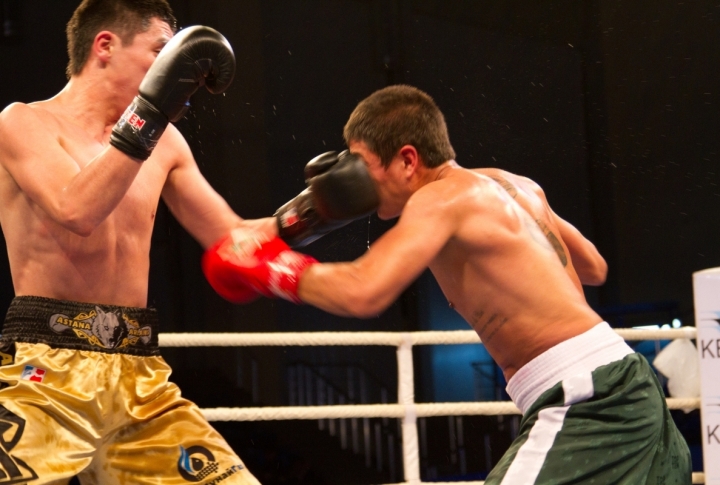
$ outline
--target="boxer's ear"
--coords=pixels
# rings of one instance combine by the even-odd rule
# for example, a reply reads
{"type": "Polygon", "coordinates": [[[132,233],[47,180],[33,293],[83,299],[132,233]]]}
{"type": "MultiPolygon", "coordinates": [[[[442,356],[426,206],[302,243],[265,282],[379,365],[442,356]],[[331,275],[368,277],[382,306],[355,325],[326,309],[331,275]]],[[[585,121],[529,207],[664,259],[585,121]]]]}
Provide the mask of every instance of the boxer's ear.
{"type": "Polygon", "coordinates": [[[421,162],[420,161],[420,157],[418,153],[416,148],[412,145],[405,145],[400,148],[398,152],[398,156],[402,159],[403,166],[403,170],[408,177],[412,176],[417,170],[418,166],[421,162]]]}
{"type": "Polygon", "coordinates": [[[98,33],[95,37],[92,47],[92,53],[102,64],[108,63],[112,55],[116,42],[116,36],[110,32],[105,30],[98,33]]]}

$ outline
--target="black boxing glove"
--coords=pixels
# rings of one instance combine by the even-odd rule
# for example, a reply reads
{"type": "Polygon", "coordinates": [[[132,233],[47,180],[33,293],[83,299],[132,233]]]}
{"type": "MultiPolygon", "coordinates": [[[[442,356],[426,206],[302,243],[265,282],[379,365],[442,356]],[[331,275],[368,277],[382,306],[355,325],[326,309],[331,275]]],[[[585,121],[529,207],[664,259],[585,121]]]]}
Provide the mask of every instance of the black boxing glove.
{"type": "Polygon", "coordinates": [[[296,247],[307,245],[328,233],[357,219],[368,215],[377,210],[379,203],[377,190],[362,158],[345,150],[339,154],[335,152],[327,152],[313,159],[306,165],[304,173],[308,188],[278,209],[274,215],[278,221],[279,236],[291,246],[296,247]]]}
{"type": "Polygon", "coordinates": [[[184,29],[172,38],[164,47],[146,74],[139,88],[139,94],[128,107],[113,129],[110,139],[111,144],[128,155],[145,161],[150,155],[169,122],[174,122],[180,120],[189,106],[188,102],[193,93],[203,84],[212,95],[222,93],[230,84],[234,76],[235,68],[235,58],[231,47],[226,39],[214,29],[203,26],[195,26],[184,29]]]}

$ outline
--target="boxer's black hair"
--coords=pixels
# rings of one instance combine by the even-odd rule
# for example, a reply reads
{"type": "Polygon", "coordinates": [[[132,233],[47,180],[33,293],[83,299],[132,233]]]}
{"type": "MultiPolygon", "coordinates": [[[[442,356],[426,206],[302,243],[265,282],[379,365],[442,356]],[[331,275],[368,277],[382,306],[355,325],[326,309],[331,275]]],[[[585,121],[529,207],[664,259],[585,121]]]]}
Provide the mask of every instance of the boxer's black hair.
{"type": "Polygon", "coordinates": [[[176,27],[176,21],[171,8],[166,0],[83,0],[73,14],[66,28],[69,61],[66,72],[68,78],[81,72],[89,57],[91,47],[97,34],[104,30],[108,30],[120,36],[124,45],[131,44],[136,34],[146,31],[149,27],[152,18],[157,18],[165,22],[175,31],[176,27]]]}
{"type": "Polygon", "coordinates": [[[411,145],[415,147],[425,166],[432,168],[455,158],[455,152],[450,142],[444,116],[431,97],[426,93],[414,87],[406,85],[393,85],[377,91],[359,103],[351,115],[344,128],[343,136],[348,145],[352,142],[364,142],[370,150],[379,156],[384,167],[388,167],[400,148],[405,145],[411,145]]]}

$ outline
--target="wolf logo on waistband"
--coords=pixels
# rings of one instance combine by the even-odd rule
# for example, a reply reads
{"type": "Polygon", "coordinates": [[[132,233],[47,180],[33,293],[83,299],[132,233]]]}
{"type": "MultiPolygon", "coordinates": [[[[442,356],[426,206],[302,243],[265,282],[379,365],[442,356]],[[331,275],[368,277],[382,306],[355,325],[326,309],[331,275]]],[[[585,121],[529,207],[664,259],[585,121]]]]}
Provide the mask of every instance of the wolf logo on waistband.
{"type": "Polygon", "coordinates": [[[51,329],[57,333],[63,333],[69,330],[74,332],[76,336],[95,346],[105,349],[117,349],[135,345],[140,341],[145,345],[151,340],[152,330],[150,326],[141,327],[137,320],[133,320],[126,315],[118,311],[105,312],[99,306],[95,306],[94,310],[78,314],[73,317],[63,314],[53,314],[48,322],[51,329]]]}

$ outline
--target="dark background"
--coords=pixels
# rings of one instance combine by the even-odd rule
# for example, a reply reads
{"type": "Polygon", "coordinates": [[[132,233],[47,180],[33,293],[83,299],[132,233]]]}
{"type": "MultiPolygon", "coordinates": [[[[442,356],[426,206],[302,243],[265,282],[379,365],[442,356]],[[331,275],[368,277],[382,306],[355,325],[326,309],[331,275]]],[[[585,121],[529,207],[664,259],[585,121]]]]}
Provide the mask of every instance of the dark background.
{"type": "MultiPolygon", "coordinates": [[[[320,152],[343,149],[342,127],[356,103],[375,90],[393,83],[413,84],[431,94],[445,114],[458,162],[465,167],[495,166],[528,176],[542,185],[554,210],[594,241],[610,266],[606,285],[587,289],[588,301],[614,326],[679,322],[693,326],[692,272],[720,265],[718,96],[720,89],[718,2],[617,1],[419,0],[171,0],[180,26],[206,24],[221,31],[233,46],[238,63],[236,78],[224,97],[199,92],[187,117],[177,124],[188,140],[204,175],[243,218],[264,217],[303,189],[302,166],[320,152]]],[[[448,310],[431,277],[425,274],[381,317],[363,321],[341,318],[281,301],[261,300],[245,306],[230,306],[211,291],[199,269],[201,250],[160,203],[151,256],[150,304],[158,308],[164,332],[375,330],[469,328],[448,310]]],[[[298,397],[298,375],[313,382],[314,389],[333,389],[335,402],[378,402],[396,400],[395,352],[393,348],[321,348],[163,349],[185,394],[203,406],[308,404],[298,397]]],[[[350,420],[342,426],[365,428],[382,442],[380,459],[373,440],[370,454],[340,446],[340,422],[217,423],[219,428],[263,483],[365,483],[401,480],[397,426],[392,420],[350,420]]],[[[65,85],[65,24],[78,4],[76,0],[0,0],[0,105],[50,98],[65,85]]],[[[509,418],[426,419],[427,442],[422,461],[423,478],[482,475],[501,456],[514,424],[509,418]]],[[[416,396],[419,401],[465,400],[484,395],[478,387],[487,358],[476,346],[443,349],[423,348],[416,351],[416,396]]],[[[323,261],[355,259],[391,224],[373,217],[356,222],[305,249],[323,261]]],[[[6,257],[0,260],[0,312],[7,308],[13,293],[6,257]]],[[[696,413],[676,416],[692,447],[696,440],[696,413]]]]}

